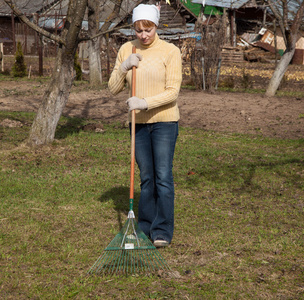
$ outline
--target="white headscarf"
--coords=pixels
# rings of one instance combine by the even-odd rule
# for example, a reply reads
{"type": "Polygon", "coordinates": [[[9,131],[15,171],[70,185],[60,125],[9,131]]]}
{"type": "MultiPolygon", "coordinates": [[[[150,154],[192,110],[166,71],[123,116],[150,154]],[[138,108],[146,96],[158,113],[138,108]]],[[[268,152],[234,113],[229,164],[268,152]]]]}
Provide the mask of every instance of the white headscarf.
{"type": "Polygon", "coordinates": [[[159,9],[154,5],[142,4],[139,5],[133,9],[133,14],[132,19],[133,25],[136,21],[141,20],[147,20],[152,21],[157,27],[159,23],[160,13],[159,9]]]}

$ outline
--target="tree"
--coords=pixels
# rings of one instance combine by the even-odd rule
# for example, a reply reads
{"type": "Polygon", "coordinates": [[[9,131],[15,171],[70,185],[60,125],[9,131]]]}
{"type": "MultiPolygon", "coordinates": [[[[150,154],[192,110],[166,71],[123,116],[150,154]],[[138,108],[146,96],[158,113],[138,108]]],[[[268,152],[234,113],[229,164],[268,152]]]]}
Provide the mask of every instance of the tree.
{"type": "Polygon", "coordinates": [[[289,65],[294,55],[298,32],[301,25],[304,14],[304,1],[296,0],[291,1],[289,0],[266,0],[270,8],[279,24],[279,26],[283,36],[286,48],[284,53],[276,67],[272,77],[268,85],[266,92],[266,96],[274,96],[289,65]],[[295,8],[295,14],[293,20],[291,16],[293,15],[289,9],[292,4],[295,8]]]}
{"type": "Polygon", "coordinates": [[[69,3],[68,10],[64,27],[60,37],[49,33],[36,25],[30,22],[14,4],[12,0],[4,0],[12,9],[18,17],[36,31],[58,42],[59,44],[54,71],[53,70],[50,83],[43,97],[43,99],[33,123],[27,142],[27,144],[31,146],[48,143],[53,141],[57,124],[68,99],[71,87],[75,76],[74,65],[74,58],[78,43],[78,38],[87,5],[88,0],[71,0],[69,3]]]}
{"type": "MultiPolygon", "coordinates": [[[[49,32],[41,28],[29,20],[12,0],[3,0],[22,21],[38,33],[58,43],[58,49],[55,66],[51,78],[50,83],[43,97],[41,105],[39,106],[37,114],[33,122],[29,136],[26,142],[27,145],[32,146],[49,143],[54,140],[55,132],[57,125],[63,110],[68,100],[72,84],[75,77],[74,63],[75,55],[79,42],[83,40],[90,40],[90,38],[82,38],[79,36],[86,9],[88,6],[88,0],[70,0],[68,6],[68,12],[65,20],[65,24],[60,36],[49,32]]],[[[96,38],[104,32],[99,33],[91,38],[96,38]]],[[[90,1],[91,8],[94,1],[90,1]]],[[[97,53],[100,55],[100,48],[97,53]]]]}

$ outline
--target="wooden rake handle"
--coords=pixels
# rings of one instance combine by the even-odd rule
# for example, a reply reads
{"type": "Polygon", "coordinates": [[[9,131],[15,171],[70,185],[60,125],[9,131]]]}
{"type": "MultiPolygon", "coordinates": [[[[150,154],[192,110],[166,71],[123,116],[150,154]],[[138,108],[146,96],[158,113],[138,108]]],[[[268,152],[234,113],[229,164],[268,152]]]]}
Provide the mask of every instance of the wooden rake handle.
{"type": "MultiPolygon", "coordinates": [[[[135,163],[135,110],[132,110],[131,115],[131,161],[130,182],[130,211],[133,210],[134,190],[134,183],[135,163]]],[[[136,68],[134,65],[132,68],[132,77],[131,96],[135,96],[136,82],[136,68]]],[[[136,48],[137,47],[133,46],[132,51],[132,53],[136,53],[136,48]]]]}

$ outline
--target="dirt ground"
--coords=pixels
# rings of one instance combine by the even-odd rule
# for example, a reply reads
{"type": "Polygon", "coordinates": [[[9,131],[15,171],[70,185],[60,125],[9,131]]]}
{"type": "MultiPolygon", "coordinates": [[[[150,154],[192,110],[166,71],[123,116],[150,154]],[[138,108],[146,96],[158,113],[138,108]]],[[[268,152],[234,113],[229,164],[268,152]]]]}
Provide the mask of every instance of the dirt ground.
{"type": "MultiPolygon", "coordinates": [[[[212,94],[204,91],[182,89],[178,99],[181,117],[180,125],[221,132],[245,133],[270,137],[295,139],[304,138],[304,98],[287,97],[283,98],[274,97],[268,98],[258,94],[216,92],[212,94]]],[[[76,86],[72,91],[70,98],[64,112],[64,116],[75,116],[95,119],[101,122],[108,123],[117,121],[125,123],[127,116],[127,109],[125,101],[128,97],[125,91],[113,97],[107,89],[99,91],[89,90],[76,86]]],[[[0,81],[0,111],[36,111],[42,99],[47,84],[36,82],[26,82],[0,81]]]]}

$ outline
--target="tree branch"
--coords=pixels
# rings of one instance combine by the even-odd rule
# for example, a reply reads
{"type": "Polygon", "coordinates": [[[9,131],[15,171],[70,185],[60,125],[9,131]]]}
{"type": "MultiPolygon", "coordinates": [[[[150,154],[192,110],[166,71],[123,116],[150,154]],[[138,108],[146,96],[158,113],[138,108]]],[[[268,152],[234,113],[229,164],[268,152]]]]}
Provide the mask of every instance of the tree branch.
{"type": "Polygon", "coordinates": [[[23,22],[35,31],[52,40],[60,44],[62,44],[64,45],[65,43],[63,39],[57,35],[55,35],[41,28],[37,25],[30,21],[18,7],[14,5],[13,1],[11,0],[3,0],[11,9],[16,16],[23,22]]]}
{"type": "MultiPolygon", "coordinates": [[[[114,31],[117,30],[124,28],[127,28],[133,26],[130,24],[125,25],[118,27],[114,27],[116,28],[109,29],[110,26],[112,21],[117,17],[121,8],[122,0],[119,0],[115,5],[113,10],[110,15],[109,15],[105,21],[105,22],[96,35],[89,37],[85,37],[81,39],[81,41],[85,41],[94,39],[98,37],[114,31]]],[[[122,21],[128,14],[128,12],[126,12],[123,16],[118,19],[118,23],[122,21]]],[[[135,7],[143,1],[144,0],[137,0],[134,7],[135,7]]]]}
{"type": "Polygon", "coordinates": [[[293,23],[291,27],[291,31],[293,34],[298,32],[299,29],[301,25],[304,14],[304,1],[302,1],[294,19],[293,23]]]}
{"type": "Polygon", "coordinates": [[[80,39],[80,42],[85,41],[91,40],[103,35],[106,35],[104,34],[109,33],[120,29],[127,28],[131,27],[133,25],[129,24],[126,24],[128,25],[122,25],[124,26],[117,27],[104,31],[102,31],[97,34],[93,36],[88,37],[84,37],[80,39]]]}
{"type": "Polygon", "coordinates": [[[112,21],[118,16],[121,7],[122,1],[123,0],[119,0],[115,2],[115,5],[113,10],[110,14],[106,19],[103,25],[100,30],[101,31],[108,30],[110,26],[112,21]]]}
{"type": "Polygon", "coordinates": [[[268,4],[275,17],[275,18],[278,22],[282,33],[285,45],[287,45],[287,39],[285,31],[284,20],[283,16],[281,15],[277,6],[277,1],[274,2],[273,0],[267,0],[268,4]]]}

